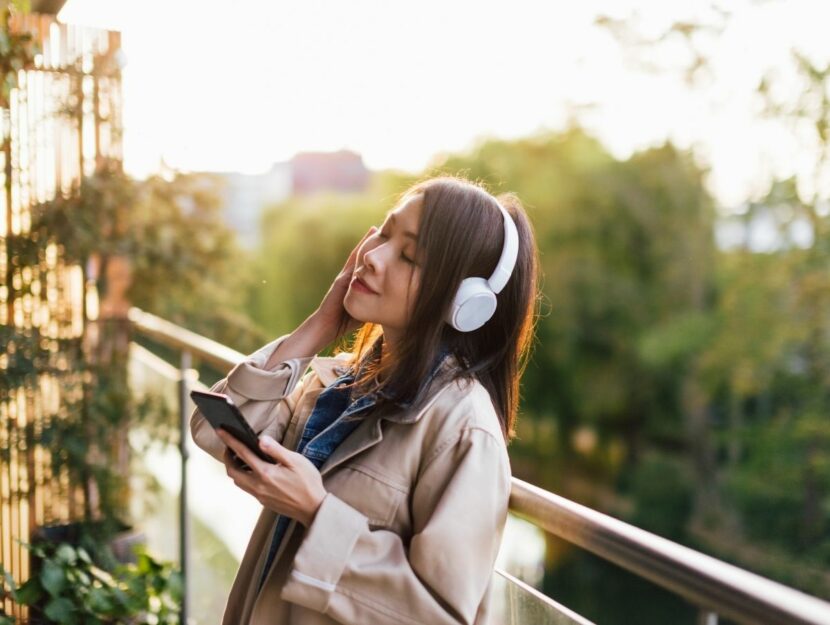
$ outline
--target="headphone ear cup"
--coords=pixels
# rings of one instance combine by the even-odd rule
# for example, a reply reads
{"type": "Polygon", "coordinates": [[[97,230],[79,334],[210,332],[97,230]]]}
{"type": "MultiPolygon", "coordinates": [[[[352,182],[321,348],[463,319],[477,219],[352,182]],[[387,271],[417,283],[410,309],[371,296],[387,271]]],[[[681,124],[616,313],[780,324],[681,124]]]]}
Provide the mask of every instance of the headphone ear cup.
{"type": "Polygon", "coordinates": [[[464,279],[459,286],[446,320],[455,329],[462,332],[469,332],[477,329],[484,325],[494,314],[497,304],[496,296],[490,288],[485,278],[479,277],[470,277],[464,279]]]}

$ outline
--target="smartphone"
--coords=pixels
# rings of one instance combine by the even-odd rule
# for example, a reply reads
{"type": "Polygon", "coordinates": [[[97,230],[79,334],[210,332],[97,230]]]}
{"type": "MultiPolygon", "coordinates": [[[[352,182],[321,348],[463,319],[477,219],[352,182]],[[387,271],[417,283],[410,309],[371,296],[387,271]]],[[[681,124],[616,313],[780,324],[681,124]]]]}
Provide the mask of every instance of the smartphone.
{"type": "MultiPolygon", "coordinates": [[[[272,464],[276,464],[275,460],[267,455],[260,449],[258,437],[239,410],[230,397],[225,394],[194,390],[189,394],[204,416],[214,429],[224,429],[244,444],[262,460],[272,464]]],[[[247,467],[243,461],[234,455],[239,463],[247,467]]]]}

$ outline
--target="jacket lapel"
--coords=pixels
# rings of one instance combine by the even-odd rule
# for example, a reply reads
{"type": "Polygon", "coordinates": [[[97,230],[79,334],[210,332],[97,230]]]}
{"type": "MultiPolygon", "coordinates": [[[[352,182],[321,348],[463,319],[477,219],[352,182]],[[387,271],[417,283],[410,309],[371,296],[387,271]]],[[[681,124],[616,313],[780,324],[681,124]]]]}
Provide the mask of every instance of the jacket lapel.
{"type": "MultiPolygon", "coordinates": [[[[450,354],[444,361],[424,394],[423,399],[396,412],[385,412],[385,414],[370,414],[358,426],[332,453],[320,469],[320,474],[324,476],[356,455],[378,444],[383,438],[383,428],[381,423],[385,420],[405,424],[416,423],[439,396],[445,374],[457,366],[457,360],[450,354]]],[[[316,374],[322,387],[326,387],[346,372],[346,360],[351,354],[341,353],[334,357],[315,357],[309,364],[316,374]]]]}
{"type": "Polygon", "coordinates": [[[354,456],[379,443],[383,439],[381,419],[376,416],[369,416],[361,422],[353,432],[336,447],[320,469],[320,475],[324,476],[338,466],[354,456]]]}
{"type": "Polygon", "coordinates": [[[309,366],[316,374],[320,381],[322,387],[327,387],[345,372],[347,366],[346,362],[350,354],[344,352],[332,357],[315,357],[310,361],[309,366]]]}

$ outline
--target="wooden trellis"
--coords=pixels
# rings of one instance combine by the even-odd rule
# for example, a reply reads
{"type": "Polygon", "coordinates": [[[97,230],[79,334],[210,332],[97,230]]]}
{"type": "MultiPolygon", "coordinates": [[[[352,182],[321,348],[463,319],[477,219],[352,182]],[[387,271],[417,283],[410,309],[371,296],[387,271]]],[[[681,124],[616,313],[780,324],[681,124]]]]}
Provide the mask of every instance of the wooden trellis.
{"type": "MultiPolygon", "coordinates": [[[[65,260],[61,245],[28,246],[39,251],[29,255],[20,253],[32,239],[30,207],[68,193],[83,176],[92,174],[103,160],[121,162],[122,151],[120,33],[59,23],[53,15],[14,15],[8,29],[13,33],[31,33],[41,52],[34,57],[33,67],[18,71],[17,85],[0,111],[2,118],[2,149],[0,155],[0,329],[4,338],[0,348],[0,532],[0,562],[18,582],[29,577],[29,552],[14,539],[28,542],[36,526],[79,519],[87,503],[82,486],[71,482],[66,471],[52,472],[51,450],[27,444],[65,410],[67,390],[73,388],[72,353],[90,342],[90,329],[97,316],[97,294],[88,269],[65,260]],[[16,350],[24,349],[28,340],[37,340],[49,364],[42,370],[12,373],[16,350]],[[49,371],[61,372],[62,384],[49,371]]],[[[8,600],[0,607],[12,616],[26,616],[8,600]]]]}

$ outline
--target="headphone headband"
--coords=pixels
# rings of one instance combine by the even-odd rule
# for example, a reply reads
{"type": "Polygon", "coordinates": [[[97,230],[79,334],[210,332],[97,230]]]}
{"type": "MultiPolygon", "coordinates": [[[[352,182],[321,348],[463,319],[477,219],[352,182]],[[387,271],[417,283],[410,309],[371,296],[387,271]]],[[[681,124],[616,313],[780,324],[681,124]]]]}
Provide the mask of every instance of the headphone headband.
{"type": "Polygon", "coordinates": [[[507,211],[495,197],[491,195],[503,216],[504,226],[504,242],[503,249],[496,267],[493,273],[487,282],[491,290],[497,294],[503,289],[510,277],[515,266],[518,253],[518,234],[515,224],[507,211]]]}

